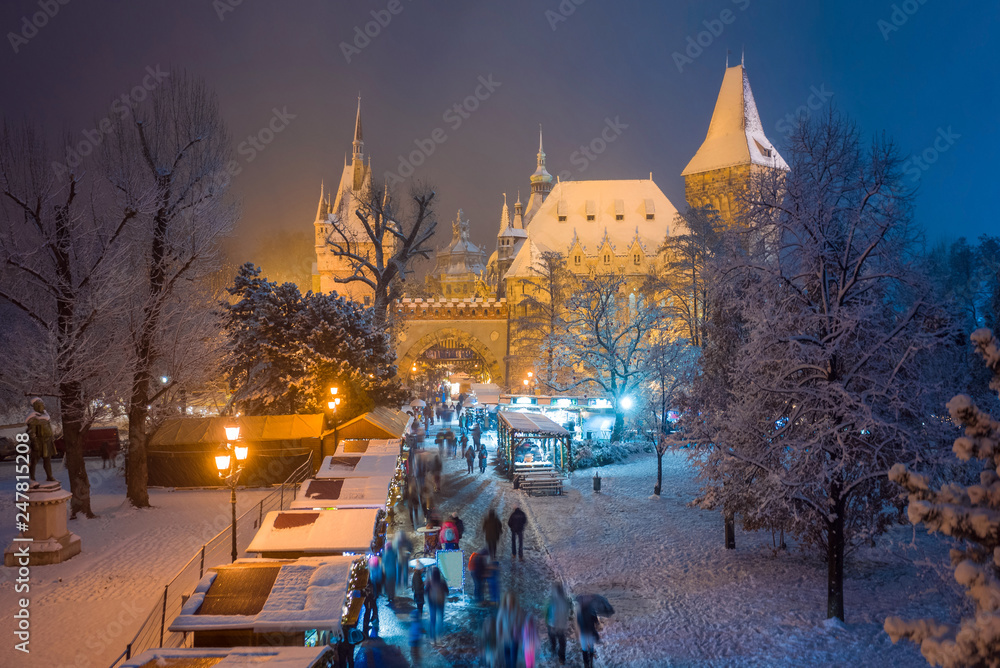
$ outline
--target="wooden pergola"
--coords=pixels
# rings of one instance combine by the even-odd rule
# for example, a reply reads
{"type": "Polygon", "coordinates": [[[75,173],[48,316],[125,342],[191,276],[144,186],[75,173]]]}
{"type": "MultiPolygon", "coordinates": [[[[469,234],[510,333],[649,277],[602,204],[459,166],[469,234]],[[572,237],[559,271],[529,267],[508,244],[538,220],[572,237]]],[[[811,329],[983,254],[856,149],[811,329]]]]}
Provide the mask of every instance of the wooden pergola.
{"type": "Polygon", "coordinates": [[[554,467],[561,470],[572,470],[572,433],[567,430],[543,414],[508,411],[500,411],[498,415],[498,456],[501,466],[509,478],[513,476],[515,448],[525,441],[533,441],[539,444],[550,459],[554,467]]]}

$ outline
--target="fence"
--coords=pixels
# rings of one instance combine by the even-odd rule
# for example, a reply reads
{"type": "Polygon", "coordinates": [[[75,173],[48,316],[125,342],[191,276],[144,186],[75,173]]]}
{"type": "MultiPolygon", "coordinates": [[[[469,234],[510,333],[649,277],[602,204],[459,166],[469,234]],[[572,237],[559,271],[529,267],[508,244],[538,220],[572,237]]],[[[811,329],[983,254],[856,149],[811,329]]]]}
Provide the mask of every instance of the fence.
{"type": "MultiPolygon", "coordinates": [[[[115,659],[110,668],[116,668],[126,661],[148,649],[159,647],[181,647],[185,640],[184,634],[169,631],[167,627],[180,612],[184,603],[209,568],[231,562],[232,530],[231,525],[203,545],[166,585],[136,635],[123,652],[115,659]]],[[[237,549],[242,556],[260,526],[264,515],[270,511],[287,509],[295,497],[299,484],[311,475],[313,466],[311,453],[309,459],[298,468],[274,491],[237,519],[237,549]]]]}

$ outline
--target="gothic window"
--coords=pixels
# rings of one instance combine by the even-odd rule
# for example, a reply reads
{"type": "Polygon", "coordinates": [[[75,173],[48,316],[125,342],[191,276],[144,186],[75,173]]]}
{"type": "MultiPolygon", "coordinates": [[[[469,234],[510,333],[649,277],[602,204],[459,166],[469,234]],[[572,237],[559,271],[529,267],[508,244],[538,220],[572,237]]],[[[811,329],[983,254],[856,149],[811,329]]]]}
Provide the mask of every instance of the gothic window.
{"type": "Polygon", "coordinates": [[[616,221],[623,221],[624,219],[624,215],[622,214],[616,214],[616,221]]]}
{"type": "Polygon", "coordinates": [[[567,216],[563,215],[559,215],[558,217],[558,221],[561,222],[566,222],[567,218],[567,216]]]}
{"type": "Polygon", "coordinates": [[[586,219],[588,221],[594,221],[595,219],[595,215],[593,214],[587,214],[586,219]]]}
{"type": "Polygon", "coordinates": [[[604,260],[605,264],[610,264],[610,254],[607,254],[607,252],[604,256],[604,260]]]}
{"type": "Polygon", "coordinates": [[[633,257],[633,260],[635,265],[639,265],[641,262],[641,257],[639,253],[635,253],[633,257]]]}
{"type": "Polygon", "coordinates": [[[580,265],[581,263],[581,256],[578,254],[574,256],[574,264],[576,265],[580,265]]]}

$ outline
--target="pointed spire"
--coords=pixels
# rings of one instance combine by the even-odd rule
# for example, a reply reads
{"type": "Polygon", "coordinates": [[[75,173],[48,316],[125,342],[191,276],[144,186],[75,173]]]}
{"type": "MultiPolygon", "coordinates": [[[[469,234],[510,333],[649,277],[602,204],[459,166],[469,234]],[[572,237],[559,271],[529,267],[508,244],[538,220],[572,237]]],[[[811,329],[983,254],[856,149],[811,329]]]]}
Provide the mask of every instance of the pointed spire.
{"type": "Polygon", "coordinates": [[[551,190],[552,176],[546,171],[546,156],[543,147],[542,127],[540,123],[539,128],[539,149],[537,155],[537,168],[530,178],[532,185],[532,193],[539,192],[543,195],[547,194],[551,190]]]}
{"type": "Polygon", "coordinates": [[[355,131],[352,145],[353,147],[353,159],[354,161],[363,163],[364,158],[363,153],[363,139],[361,115],[361,97],[359,91],[355,131]]]}
{"type": "Polygon", "coordinates": [[[543,145],[542,136],[542,126],[543,125],[539,124],[539,153],[544,157],[543,145]]]}
{"type": "Polygon", "coordinates": [[[502,234],[507,230],[510,225],[510,219],[509,210],[507,202],[507,196],[504,192],[504,201],[501,214],[501,223],[500,225],[502,234]]]}
{"type": "Polygon", "coordinates": [[[321,191],[316,219],[317,220],[325,220],[329,208],[327,204],[327,200],[324,195],[324,183],[325,182],[321,181],[321,191]]]}

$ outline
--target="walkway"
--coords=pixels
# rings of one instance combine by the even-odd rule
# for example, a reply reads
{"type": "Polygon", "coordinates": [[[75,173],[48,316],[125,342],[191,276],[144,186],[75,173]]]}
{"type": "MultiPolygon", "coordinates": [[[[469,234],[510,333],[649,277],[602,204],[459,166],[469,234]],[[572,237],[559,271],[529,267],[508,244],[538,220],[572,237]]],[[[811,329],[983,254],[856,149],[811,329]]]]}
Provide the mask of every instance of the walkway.
{"type": "MultiPolygon", "coordinates": [[[[540,666],[554,663],[548,650],[543,619],[543,610],[553,578],[546,549],[534,523],[530,502],[544,503],[546,496],[530,500],[524,493],[513,489],[511,483],[493,470],[496,447],[495,432],[482,435],[490,455],[490,465],[484,474],[479,474],[477,465],[474,474],[468,474],[465,459],[444,459],[440,511],[443,518],[456,511],[466,526],[461,545],[467,556],[486,545],[482,524],[489,509],[494,507],[504,523],[504,531],[498,548],[501,571],[501,592],[513,590],[523,611],[532,613],[540,621],[539,634],[546,644],[540,655],[540,666]],[[524,544],[524,561],[510,560],[510,533],[505,522],[516,503],[529,515],[524,544]]],[[[444,666],[481,666],[479,655],[479,631],[486,616],[493,617],[493,609],[472,603],[473,582],[467,576],[465,596],[452,594],[445,605],[445,631],[437,646],[431,646],[428,637],[424,641],[422,667],[429,668],[444,666]]],[[[407,631],[410,611],[414,608],[408,588],[398,593],[394,611],[384,599],[380,599],[380,635],[387,641],[400,647],[408,657],[407,631]]],[[[420,535],[411,531],[406,513],[399,513],[390,533],[403,528],[416,546],[422,542],[420,535]]],[[[438,431],[450,428],[458,433],[457,423],[436,423],[431,428],[424,445],[435,449],[434,437],[438,431]]],[[[567,666],[582,666],[574,635],[567,644],[567,666]]],[[[424,622],[428,618],[425,605],[424,622]]]]}

